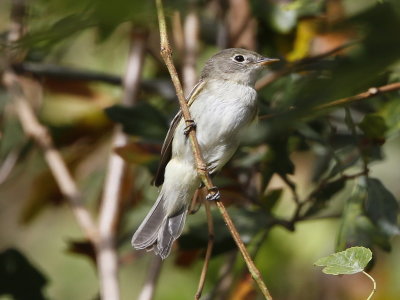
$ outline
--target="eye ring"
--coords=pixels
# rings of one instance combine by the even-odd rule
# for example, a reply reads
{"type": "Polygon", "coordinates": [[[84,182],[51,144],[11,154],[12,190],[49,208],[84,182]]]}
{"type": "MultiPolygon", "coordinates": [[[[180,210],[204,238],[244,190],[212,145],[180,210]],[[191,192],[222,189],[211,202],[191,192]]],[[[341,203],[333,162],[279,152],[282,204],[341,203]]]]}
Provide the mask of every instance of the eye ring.
{"type": "Polygon", "coordinates": [[[240,63],[245,61],[245,59],[243,55],[235,55],[233,59],[237,62],[241,62],[240,63]]]}

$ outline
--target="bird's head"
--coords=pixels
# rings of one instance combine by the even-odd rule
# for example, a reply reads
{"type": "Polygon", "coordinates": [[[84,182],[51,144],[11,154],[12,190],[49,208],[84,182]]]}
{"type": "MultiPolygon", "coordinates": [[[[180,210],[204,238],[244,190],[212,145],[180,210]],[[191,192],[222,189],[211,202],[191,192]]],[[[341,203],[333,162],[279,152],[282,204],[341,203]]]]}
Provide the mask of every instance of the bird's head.
{"type": "Polygon", "coordinates": [[[237,83],[254,86],[255,82],[260,71],[266,66],[274,62],[280,61],[278,59],[265,57],[255,52],[239,48],[230,48],[221,51],[209,59],[206,63],[203,69],[201,77],[203,80],[210,79],[214,79],[231,80],[237,83]]]}

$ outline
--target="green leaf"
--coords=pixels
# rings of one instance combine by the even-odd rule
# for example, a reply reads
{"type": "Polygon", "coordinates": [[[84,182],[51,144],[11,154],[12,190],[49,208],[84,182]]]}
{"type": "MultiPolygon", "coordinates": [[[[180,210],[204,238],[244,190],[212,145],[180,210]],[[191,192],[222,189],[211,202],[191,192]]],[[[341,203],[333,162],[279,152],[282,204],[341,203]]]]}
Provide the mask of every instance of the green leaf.
{"type": "Polygon", "coordinates": [[[119,105],[115,105],[106,109],[105,111],[108,117],[115,122],[119,123],[123,126],[123,130],[128,134],[139,136],[152,140],[162,141],[166,133],[168,125],[166,120],[162,114],[155,108],[151,105],[145,102],[141,102],[134,107],[124,107],[119,105]]]}
{"type": "Polygon", "coordinates": [[[398,217],[400,210],[399,205],[397,201],[391,192],[387,190],[383,184],[377,179],[373,178],[369,178],[367,182],[368,193],[365,204],[365,210],[366,214],[371,220],[381,231],[389,236],[396,235],[400,234],[400,229],[398,221],[398,217]]]}
{"type": "Polygon", "coordinates": [[[362,122],[358,124],[358,127],[362,130],[366,137],[373,139],[384,139],[388,128],[384,119],[380,116],[376,114],[368,114],[363,118],[362,122]]]}
{"type": "Polygon", "coordinates": [[[359,161],[360,157],[359,153],[359,149],[353,146],[354,145],[350,145],[342,148],[334,152],[337,159],[333,165],[328,176],[329,178],[333,177],[347,169],[353,166],[359,161]]]}
{"type": "MultiPolygon", "coordinates": [[[[398,94],[394,94],[392,95],[388,95],[386,96],[390,99],[380,111],[380,113],[388,126],[388,129],[387,136],[391,136],[397,134],[400,130],[400,98],[398,94]]],[[[395,81],[400,81],[400,79],[396,78],[395,81]]]]}
{"type": "Polygon", "coordinates": [[[314,264],[317,266],[321,266],[325,268],[322,271],[326,274],[336,275],[349,274],[353,274],[357,273],[362,272],[372,258],[372,253],[370,249],[363,247],[353,247],[347,249],[344,251],[332,254],[326,257],[318,259],[314,264]]]}
{"type": "Polygon", "coordinates": [[[336,250],[339,251],[351,246],[360,246],[371,247],[376,244],[386,251],[390,251],[391,247],[390,242],[390,236],[377,227],[365,214],[364,204],[367,198],[367,191],[366,180],[362,179],[359,179],[345,204],[337,240],[336,250]]]}

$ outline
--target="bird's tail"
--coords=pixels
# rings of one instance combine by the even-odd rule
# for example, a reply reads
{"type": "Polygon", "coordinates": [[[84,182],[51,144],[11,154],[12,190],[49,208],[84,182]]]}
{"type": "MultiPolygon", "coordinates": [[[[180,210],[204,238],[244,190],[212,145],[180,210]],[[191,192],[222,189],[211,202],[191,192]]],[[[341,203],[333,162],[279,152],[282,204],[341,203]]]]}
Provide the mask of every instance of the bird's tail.
{"type": "Polygon", "coordinates": [[[162,192],[154,205],[135,233],[132,238],[132,246],[136,249],[143,249],[152,250],[164,260],[169,254],[173,243],[181,234],[184,226],[187,213],[187,206],[185,206],[172,216],[168,216],[165,210],[165,195],[162,192]]]}

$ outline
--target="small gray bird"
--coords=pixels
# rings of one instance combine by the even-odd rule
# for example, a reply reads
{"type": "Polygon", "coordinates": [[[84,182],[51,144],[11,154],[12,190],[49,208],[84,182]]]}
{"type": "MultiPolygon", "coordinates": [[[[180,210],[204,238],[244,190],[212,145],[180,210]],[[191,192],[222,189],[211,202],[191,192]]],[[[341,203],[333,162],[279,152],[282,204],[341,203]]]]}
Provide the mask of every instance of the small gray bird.
{"type": "MultiPolygon", "coordinates": [[[[254,87],[257,76],[264,66],[279,60],[264,57],[254,52],[236,48],[222,50],[208,60],[203,70],[199,81],[191,92],[187,100],[192,118],[196,125],[196,135],[210,175],[221,169],[232,156],[238,147],[240,133],[257,117],[256,91],[254,87]]],[[[163,259],[169,255],[173,242],[181,235],[190,203],[195,191],[200,186],[200,179],[197,173],[194,158],[188,137],[184,134],[186,125],[181,113],[179,111],[171,123],[161,151],[161,158],[154,182],[156,186],[162,186],[157,200],[150,211],[133,236],[132,244],[135,249],[145,249],[152,250],[163,259]]]]}

